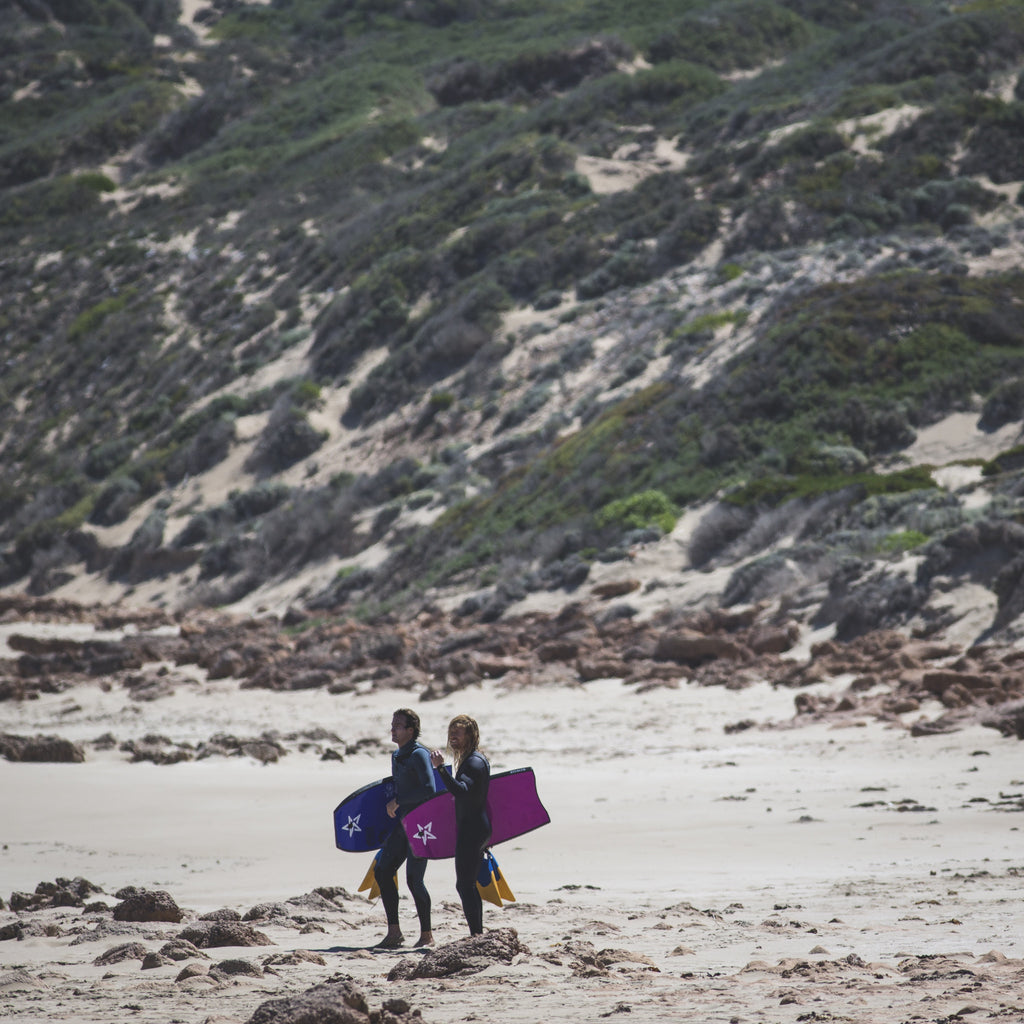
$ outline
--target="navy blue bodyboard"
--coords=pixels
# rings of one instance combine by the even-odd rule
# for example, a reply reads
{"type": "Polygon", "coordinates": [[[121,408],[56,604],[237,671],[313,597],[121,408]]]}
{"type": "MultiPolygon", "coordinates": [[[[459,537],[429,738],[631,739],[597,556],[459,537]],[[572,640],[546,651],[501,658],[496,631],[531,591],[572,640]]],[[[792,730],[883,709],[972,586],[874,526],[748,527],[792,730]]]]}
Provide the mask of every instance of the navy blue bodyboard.
{"type": "MultiPolygon", "coordinates": [[[[335,809],[333,814],[336,848],[349,852],[365,852],[379,849],[393,829],[401,826],[400,819],[387,816],[386,806],[395,796],[395,786],[392,778],[388,777],[362,787],[345,798],[335,809]]],[[[435,784],[438,793],[445,790],[439,771],[434,768],[435,784]]]]}

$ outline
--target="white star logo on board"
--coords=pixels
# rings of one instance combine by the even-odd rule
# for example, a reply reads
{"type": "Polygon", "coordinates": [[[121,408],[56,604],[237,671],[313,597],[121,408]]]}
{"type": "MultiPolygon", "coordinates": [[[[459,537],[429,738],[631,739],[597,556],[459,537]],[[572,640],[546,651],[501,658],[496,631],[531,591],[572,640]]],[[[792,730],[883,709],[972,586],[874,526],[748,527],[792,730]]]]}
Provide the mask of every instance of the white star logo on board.
{"type": "Polygon", "coordinates": [[[355,817],[349,816],[347,825],[342,826],[342,830],[348,832],[350,840],[355,832],[361,832],[362,830],[359,824],[361,814],[357,814],[355,817]]]}
{"type": "Polygon", "coordinates": [[[428,840],[436,839],[436,837],[432,832],[432,821],[424,825],[419,825],[414,837],[426,845],[428,840]]]}

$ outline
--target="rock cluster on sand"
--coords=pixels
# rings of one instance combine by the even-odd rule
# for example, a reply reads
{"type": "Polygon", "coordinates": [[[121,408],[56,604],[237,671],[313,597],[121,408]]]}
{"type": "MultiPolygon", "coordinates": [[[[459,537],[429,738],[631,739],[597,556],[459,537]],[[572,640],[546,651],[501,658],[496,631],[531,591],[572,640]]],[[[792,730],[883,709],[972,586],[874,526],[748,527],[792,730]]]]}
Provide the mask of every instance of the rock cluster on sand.
{"type": "MultiPolygon", "coordinates": [[[[179,615],[175,632],[126,634],[121,640],[87,641],[13,635],[8,643],[21,653],[0,683],[0,698],[25,699],[42,692],[61,692],[86,680],[126,688],[130,697],[154,700],[173,692],[173,672],[200,669],[210,678],[236,678],[241,687],[286,690],[319,687],[335,694],[366,687],[411,690],[427,701],[494,678],[504,686],[577,685],[601,678],[621,678],[639,690],[685,683],[739,689],[760,681],[801,691],[825,681],[851,677],[841,694],[796,693],[794,724],[850,715],[870,716],[922,736],[954,730],[974,721],[1024,739],[1024,652],[1010,645],[961,645],[908,637],[896,631],[873,631],[843,642],[833,640],[815,645],[804,658],[790,655],[801,634],[797,625],[766,606],[668,613],[640,623],[629,616],[597,617],[572,604],[556,615],[535,614],[484,625],[463,622],[438,611],[422,613],[414,622],[371,626],[344,619],[324,620],[295,636],[273,619],[237,618],[203,611],[179,615]]],[[[169,764],[215,756],[246,756],[271,764],[293,749],[314,752],[324,759],[341,759],[374,740],[346,741],[319,728],[313,732],[240,737],[218,732],[196,746],[153,735],[119,741],[110,734],[93,741],[98,750],[116,746],[132,760],[169,764]]],[[[83,760],[83,746],[52,736],[26,737],[0,734],[0,754],[10,760],[83,760]]],[[[757,723],[745,720],[730,728],[748,728],[757,723]]]]}
{"type": "Polygon", "coordinates": [[[411,1024],[422,1020],[421,1014],[402,999],[386,999],[379,1011],[372,1011],[362,991],[355,986],[350,978],[342,976],[316,986],[296,996],[270,1000],[259,1006],[246,1024],[352,1024],[411,1024]]]}
{"type": "Polygon", "coordinates": [[[495,962],[511,963],[515,957],[530,952],[520,941],[516,930],[512,928],[499,928],[480,935],[468,937],[429,951],[418,959],[402,959],[388,974],[389,981],[431,978],[442,978],[476,973],[485,969],[495,962]]]}
{"type": "MultiPolygon", "coordinates": [[[[39,882],[34,895],[12,893],[11,908],[17,919],[0,923],[0,941],[23,940],[37,934],[51,938],[99,941],[123,929],[123,940],[88,958],[92,966],[106,969],[135,963],[139,971],[155,971],[172,966],[174,987],[200,985],[231,992],[240,979],[260,979],[292,968],[319,969],[328,966],[323,954],[297,948],[267,954],[255,960],[233,955],[213,963],[204,949],[216,947],[261,947],[273,944],[268,937],[240,919],[242,915],[228,907],[196,917],[181,910],[169,893],[130,886],[117,892],[122,902],[112,910],[94,911],[84,918],[83,898],[103,891],[83,878],[39,882]],[[152,941],[163,933],[137,930],[142,922],[177,923],[192,917],[183,929],[153,949],[152,941]],[[31,920],[47,913],[52,915],[44,920],[31,920]]],[[[336,976],[305,991],[261,1003],[252,1015],[251,1024],[333,1024],[413,1024],[422,1020],[421,1014],[401,998],[385,998],[378,1009],[371,1009],[368,997],[347,978],[336,976]]],[[[277,925],[287,927],[292,935],[310,921],[309,909],[318,909],[322,921],[342,922],[340,903],[355,901],[369,910],[367,902],[340,889],[329,887],[291,899],[286,904],[257,905],[245,917],[265,918],[270,907],[277,925]]],[[[496,960],[508,961],[510,949],[519,948],[514,931],[506,928],[487,941],[475,940],[477,970],[496,960]]],[[[18,977],[0,973],[0,989],[8,995],[21,984],[18,977]]],[[[26,973],[25,981],[34,987],[35,979],[26,973]]],[[[73,994],[83,997],[80,987],[73,994]]]]}
{"type": "Polygon", "coordinates": [[[38,910],[55,907],[85,907],[89,896],[103,892],[100,888],[84,878],[77,877],[73,879],[58,878],[53,882],[44,881],[39,883],[32,894],[13,892],[10,898],[10,909],[17,912],[38,910]]]}

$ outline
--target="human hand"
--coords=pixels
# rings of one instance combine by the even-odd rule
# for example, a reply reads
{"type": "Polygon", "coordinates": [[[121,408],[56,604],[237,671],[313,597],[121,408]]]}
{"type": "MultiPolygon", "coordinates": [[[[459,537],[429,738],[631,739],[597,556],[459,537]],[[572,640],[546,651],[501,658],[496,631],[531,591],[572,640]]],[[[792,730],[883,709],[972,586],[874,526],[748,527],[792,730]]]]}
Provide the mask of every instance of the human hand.
{"type": "Polygon", "coordinates": [[[433,767],[440,768],[444,762],[444,755],[442,751],[438,750],[432,750],[430,756],[430,760],[433,767]]]}
{"type": "Polygon", "coordinates": [[[393,818],[396,817],[398,806],[397,800],[391,799],[386,806],[386,811],[389,817],[393,818]]]}

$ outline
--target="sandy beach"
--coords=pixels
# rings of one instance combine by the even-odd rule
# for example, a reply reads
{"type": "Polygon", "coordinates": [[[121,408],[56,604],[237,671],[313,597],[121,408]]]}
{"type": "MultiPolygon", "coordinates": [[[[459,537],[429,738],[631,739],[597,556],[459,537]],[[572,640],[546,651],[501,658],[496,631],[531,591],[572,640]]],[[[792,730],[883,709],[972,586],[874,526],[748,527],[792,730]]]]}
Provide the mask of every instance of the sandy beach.
{"type": "MultiPolygon", "coordinates": [[[[137,702],[98,682],[0,708],[3,733],[60,735],[87,745],[106,732],[121,740],[158,734],[179,742],[199,742],[217,730],[255,737],[271,730],[290,739],[289,753],[271,765],[245,757],[163,765],[130,762],[120,749],[90,750],[84,764],[0,763],[4,807],[0,854],[0,896],[33,892],[40,882],[85,877],[109,906],[124,886],[167,892],[186,915],[181,923],[120,924],[116,935],[105,916],[70,907],[0,912],[0,928],[20,920],[22,935],[0,942],[0,1014],[23,1021],[247,1022],[262,1003],[349,975],[374,1006],[401,999],[430,1021],[588,1021],[625,1014],[638,1021],[944,1021],[974,1013],[974,1019],[1024,1020],[1019,902],[1024,755],[1020,742],[978,725],[947,735],[919,737],[872,720],[794,725],[793,692],[760,684],[740,691],[682,683],[641,690],[610,678],[574,686],[505,689],[498,680],[427,703],[400,689],[331,695],[323,690],[275,693],[240,689],[236,679],[206,680],[198,673],[161,700],[137,702]],[[477,971],[439,979],[387,980],[396,963],[423,958],[423,951],[368,952],[383,933],[383,909],[355,894],[370,857],[335,850],[330,812],[345,794],[388,773],[390,711],[405,704],[418,707],[427,743],[437,743],[454,712],[477,716],[494,770],[532,765],[552,824],[495,849],[518,902],[499,909],[485,904],[485,928],[514,929],[525,951],[477,971]],[[270,946],[207,949],[198,976],[184,979],[180,960],[142,969],[139,958],[96,964],[109,949],[133,940],[154,953],[202,915],[228,908],[243,917],[260,904],[283,904],[289,913],[252,920],[270,946]],[[208,970],[229,957],[252,965],[251,974],[208,970]],[[323,761],[323,750],[360,744],[362,751],[323,761]],[[737,732],[727,728],[742,718],[761,724],[737,732]]],[[[450,860],[428,867],[438,948],[465,934],[450,860]]],[[[416,929],[403,882],[402,916],[407,935],[416,929]]],[[[845,684],[838,679],[816,688],[822,695],[845,684]]]]}

